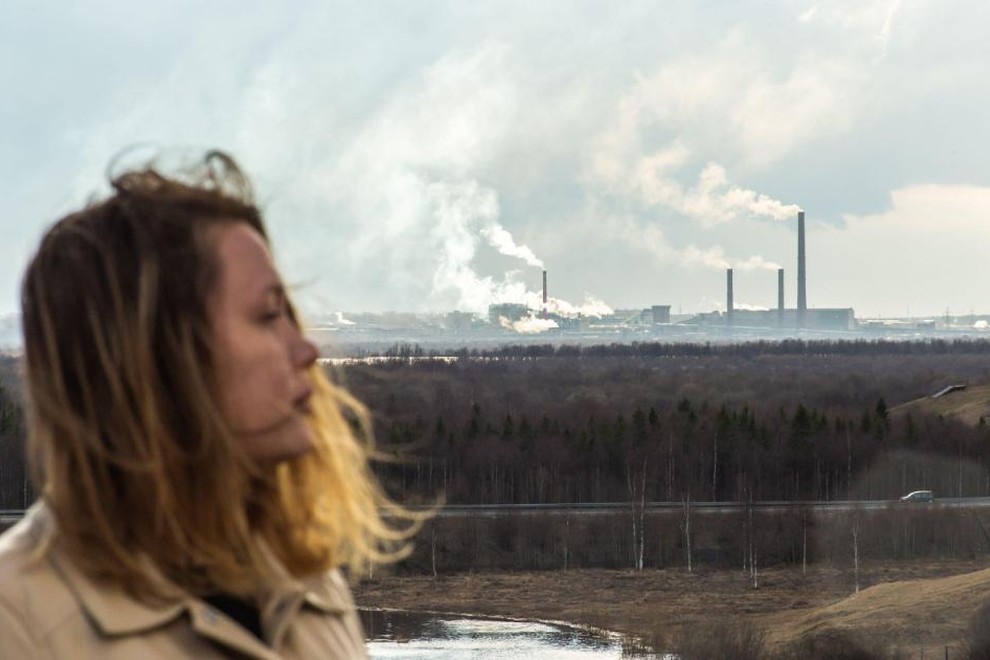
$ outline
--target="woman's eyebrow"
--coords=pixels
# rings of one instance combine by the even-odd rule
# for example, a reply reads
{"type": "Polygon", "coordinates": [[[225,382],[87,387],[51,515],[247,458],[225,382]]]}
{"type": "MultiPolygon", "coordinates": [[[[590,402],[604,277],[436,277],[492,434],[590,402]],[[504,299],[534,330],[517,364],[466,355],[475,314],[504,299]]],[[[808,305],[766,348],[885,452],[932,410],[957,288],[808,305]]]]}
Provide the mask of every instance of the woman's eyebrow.
{"type": "Polygon", "coordinates": [[[280,300],[284,299],[286,296],[285,286],[279,281],[273,281],[273,282],[266,284],[261,293],[266,297],[271,296],[275,296],[280,300]]]}

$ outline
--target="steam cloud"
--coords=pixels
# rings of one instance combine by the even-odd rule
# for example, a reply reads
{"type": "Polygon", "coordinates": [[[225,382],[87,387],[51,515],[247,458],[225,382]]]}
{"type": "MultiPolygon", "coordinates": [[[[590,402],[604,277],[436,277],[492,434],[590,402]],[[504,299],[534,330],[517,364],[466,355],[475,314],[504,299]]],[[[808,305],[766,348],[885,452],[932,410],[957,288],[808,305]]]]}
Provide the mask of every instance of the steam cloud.
{"type": "MultiPolygon", "coordinates": [[[[473,263],[483,238],[500,253],[521,259],[531,266],[542,267],[543,263],[528,247],[517,245],[510,232],[497,222],[499,207],[495,191],[473,181],[464,183],[435,183],[425,186],[432,218],[432,242],[435,247],[432,287],[435,296],[453,301],[455,308],[481,315],[486,314],[489,305],[496,303],[522,304],[532,310],[543,309],[541,292],[528,289],[525,283],[517,280],[517,272],[508,272],[498,281],[489,276],[482,277],[475,271],[473,263]]],[[[580,306],[558,298],[548,298],[546,308],[548,312],[568,317],[587,316],[598,317],[612,313],[611,308],[598,299],[589,296],[580,306]]],[[[540,332],[557,326],[535,318],[541,323],[526,322],[510,324],[519,332],[540,332]]]]}
{"type": "Polygon", "coordinates": [[[685,265],[699,265],[707,268],[720,269],[734,268],[742,271],[765,270],[776,270],[780,268],[779,264],[768,260],[758,255],[751,256],[745,259],[731,259],[725,255],[722,246],[716,246],[702,250],[694,246],[689,246],[681,252],[681,257],[685,265]]]}
{"type": "Polygon", "coordinates": [[[517,245],[509,232],[499,224],[492,222],[492,224],[486,227],[481,230],[482,235],[488,240],[491,246],[498,250],[501,254],[519,258],[525,261],[528,265],[540,268],[544,268],[544,262],[536,257],[530,248],[524,245],[517,245]]]}
{"type": "Polygon", "coordinates": [[[580,305],[574,305],[564,300],[548,297],[547,305],[546,307],[548,312],[571,318],[581,316],[598,318],[612,314],[614,310],[602,301],[592,296],[587,296],[584,302],[580,305]]]}
{"type": "MultiPolygon", "coordinates": [[[[325,178],[335,184],[343,216],[363,219],[358,236],[347,241],[347,248],[357,264],[384,264],[373,273],[388,273],[391,280],[382,284],[390,293],[402,291],[409,303],[435,310],[460,310],[486,317],[490,304],[517,303],[536,311],[542,308],[541,294],[529,288],[537,279],[524,276],[528,269],[544,268],[544,261],[528,246],[519,242],[502,222],[498,190],[477,180],[476,173],[497,159],[506,138],[517,124],[513,119],[521,109],[517,79],[504,46],[485,43],[471,53],[453,53],[424,70],[416,84],[394,98],[355,135],[347,153],[325,178]],[[527,269],[487,274],[481,272],[477,260],[487,248],[524,263],[527,269]]],[[[579,306],[559,300],[553,306],[573,313],[601,313],[601,301],[590,300],[579,306]]],[[[552,328],[548,322],[518,324],[517,331],[530,332],[552,328]]]]}
{"type": "Polygon", "coordinates": [[[715,162],[708,162],[698,175],[697,183],[693,187],[685,188],[674,177],[674,173],[685,165],[690,155],[689,150],[680,142],[674,142],[671,146],[652,155],[642,157],[634,167],[633,185],[638,192],[641,200],[647,207],[662,206],[694,219],[706,225],[711,225],[735,220],[741,217],[763,217],[779,220],[794,218],[800,209],[797,205],[783,203],[769,196],[731,183],[723,166],[715,162]]]}
{"type": "Polygon", "coordinates": [[[525,284],[515,280],[515,274],[511,272],[504,275],[500,282],[489,276],[479,276],[473,265],[482,237],[495,236],[502,241],[502,247],[511,246],[518,248],[507,230],[500,226],[497,221],[499,210],[496,192],[472,181],[460,184],[443,182],[428,184],[426,188],[432,220],[431,242],[436,250],[432,259],[425,255],[432,263],[432,277],[431,296],[434,300],[453,303],[454,308],[482,315],[493,302],[516,300],[526,295],[525,284]]]}
{"type": "MultiPolygon", "coordinates": [[[[735,310],[750,311],[768,311],[770,308],[764,305],[756,305],[737,301],[733,303],[733,307],[735,310]]],[[[725,303],[723,302],[716,301],[714,305],[720,311],[725,311],[726,307],[725,303]]]]}
{"type": "MultiPolygon", "coordinates": [[[[732,183],[722,165],[710,161],[701,170],[694,185],[685,186],[677,178],[687,166],[692,153],[682,141],[676,140],[664,148],[647,155],[637,156],[638,146],[632,136],[637,130],[628,129],[626,134],[612,135],[605,138],[593,165],[596,176],[611,191],[618,190],[638,200],[644,209],[665,208],[709,228],[739,220],[762,218],[777,220],[792,220],[800,210],[797,205],[783,203],[769,196],[732,183]]],[[[722,246],[699,247],[693,244],[681,247],[672,243],[657,225],[645,225],[633,217],[626,216],[620,219],[610,218],[611,234],[670,263],[677,263],[688,268],[737,269],[744,271],[779,269],[780,265],[760,255],[743,258],[728,256],[722,246]]]]}
{"type": "Polygon", "coordinates": [[[503,316],[499,317],[500,324],[503,328],[513,330],[522,334],[536,334],[559,327],[557,322],[551,319],[541,319],[532,314],[516,321],[511,321],[507,318],[503,316]]]}

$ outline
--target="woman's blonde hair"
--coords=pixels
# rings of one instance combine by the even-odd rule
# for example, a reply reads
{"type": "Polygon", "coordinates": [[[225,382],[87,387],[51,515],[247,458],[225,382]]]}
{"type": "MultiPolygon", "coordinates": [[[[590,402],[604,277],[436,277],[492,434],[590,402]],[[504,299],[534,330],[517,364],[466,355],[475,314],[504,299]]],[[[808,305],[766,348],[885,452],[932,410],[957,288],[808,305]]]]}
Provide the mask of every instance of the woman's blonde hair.
{"type": "Polygon", "coordinates": [[[218,262],[208,229],[221,223],[242,222],[267,236],[248,181],[230,157],[213,151],[194,166],[167,177],[150,164],[112,178],[112,196],[59,220],[45,235],[27,269],[22,288],[30,460],[34,482],[58,521],[58,543],[92,576],[111,580],[136,594],[154,595],[159,589],[146,568],[149,560],[168,580],[193,593],[251,593],[264,585],[270,569],[259,536],[293,576],[304,576],[343,564],[360,570],[370,562],[394,560],[407,549],[406,540],[417,526],[417,516],[390,503],[370,470],[371,434],[366,408],[314,366],[310,374],[314,387],[312,423],[317,448],[302,457],[264,467],[249,461],[220,416],[212,394],[212,337],[205,300],[218,279],[218,262]]]}

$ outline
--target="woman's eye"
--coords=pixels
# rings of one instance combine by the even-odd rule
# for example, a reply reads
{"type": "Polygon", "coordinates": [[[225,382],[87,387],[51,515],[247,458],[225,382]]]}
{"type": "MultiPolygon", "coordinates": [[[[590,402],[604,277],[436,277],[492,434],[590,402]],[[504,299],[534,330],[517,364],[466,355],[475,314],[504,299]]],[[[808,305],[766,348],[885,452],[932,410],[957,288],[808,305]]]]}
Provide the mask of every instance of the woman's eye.
{"type": "Polygon", "coordinates": [[[284,308],[280,308],[278,309],[268,310],[263,313],[260,318],[261,322],[267,323],[274,322],[278,320],[283,316],[285,312],[284,308]]]}

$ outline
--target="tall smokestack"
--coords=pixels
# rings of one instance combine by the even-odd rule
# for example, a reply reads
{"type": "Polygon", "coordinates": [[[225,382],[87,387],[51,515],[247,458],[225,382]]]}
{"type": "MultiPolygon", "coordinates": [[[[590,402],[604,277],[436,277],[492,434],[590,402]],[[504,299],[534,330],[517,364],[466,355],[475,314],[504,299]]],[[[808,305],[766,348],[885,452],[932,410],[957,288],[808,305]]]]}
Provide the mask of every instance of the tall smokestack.
{"type": "Polygon", "coordinates": [[[542,313],[542,318],[547,319],[547,271],[543,269],[542,274],[543,281],[542,300],[543,304],[542,313]]]}
{"type": "Polygon", "coordinates": [[[784,288],[784,269],[780,268],[777,272],[778,304],[778,326],[782,326],[783,322],[785,305],[784,288]]]}
{"type": "Polygon", "coordinates": [[[780,268],[777,272],[778,288],[778,311],[783,312],[785,305],[785,296],[784,292],[785,290],[784,269],[780,268]]]}
{"type": "Polygon", "coordinates": [[[734,311],[733,294],[733,271],[730,267],[726,272],[727,300],[726,308],[727,312],[727,324],[732,326],[733,322],[734,311]]]}
{"type": "Polygon", "coordinates": [[[805,320],[805,313],[807,308],[806,291],[806,266],[805,243],[805,215],[803,211],[799,211],[798,216],[798,283],[797,299],[798,321],[799,327],[803,327],[805,320]]]}

